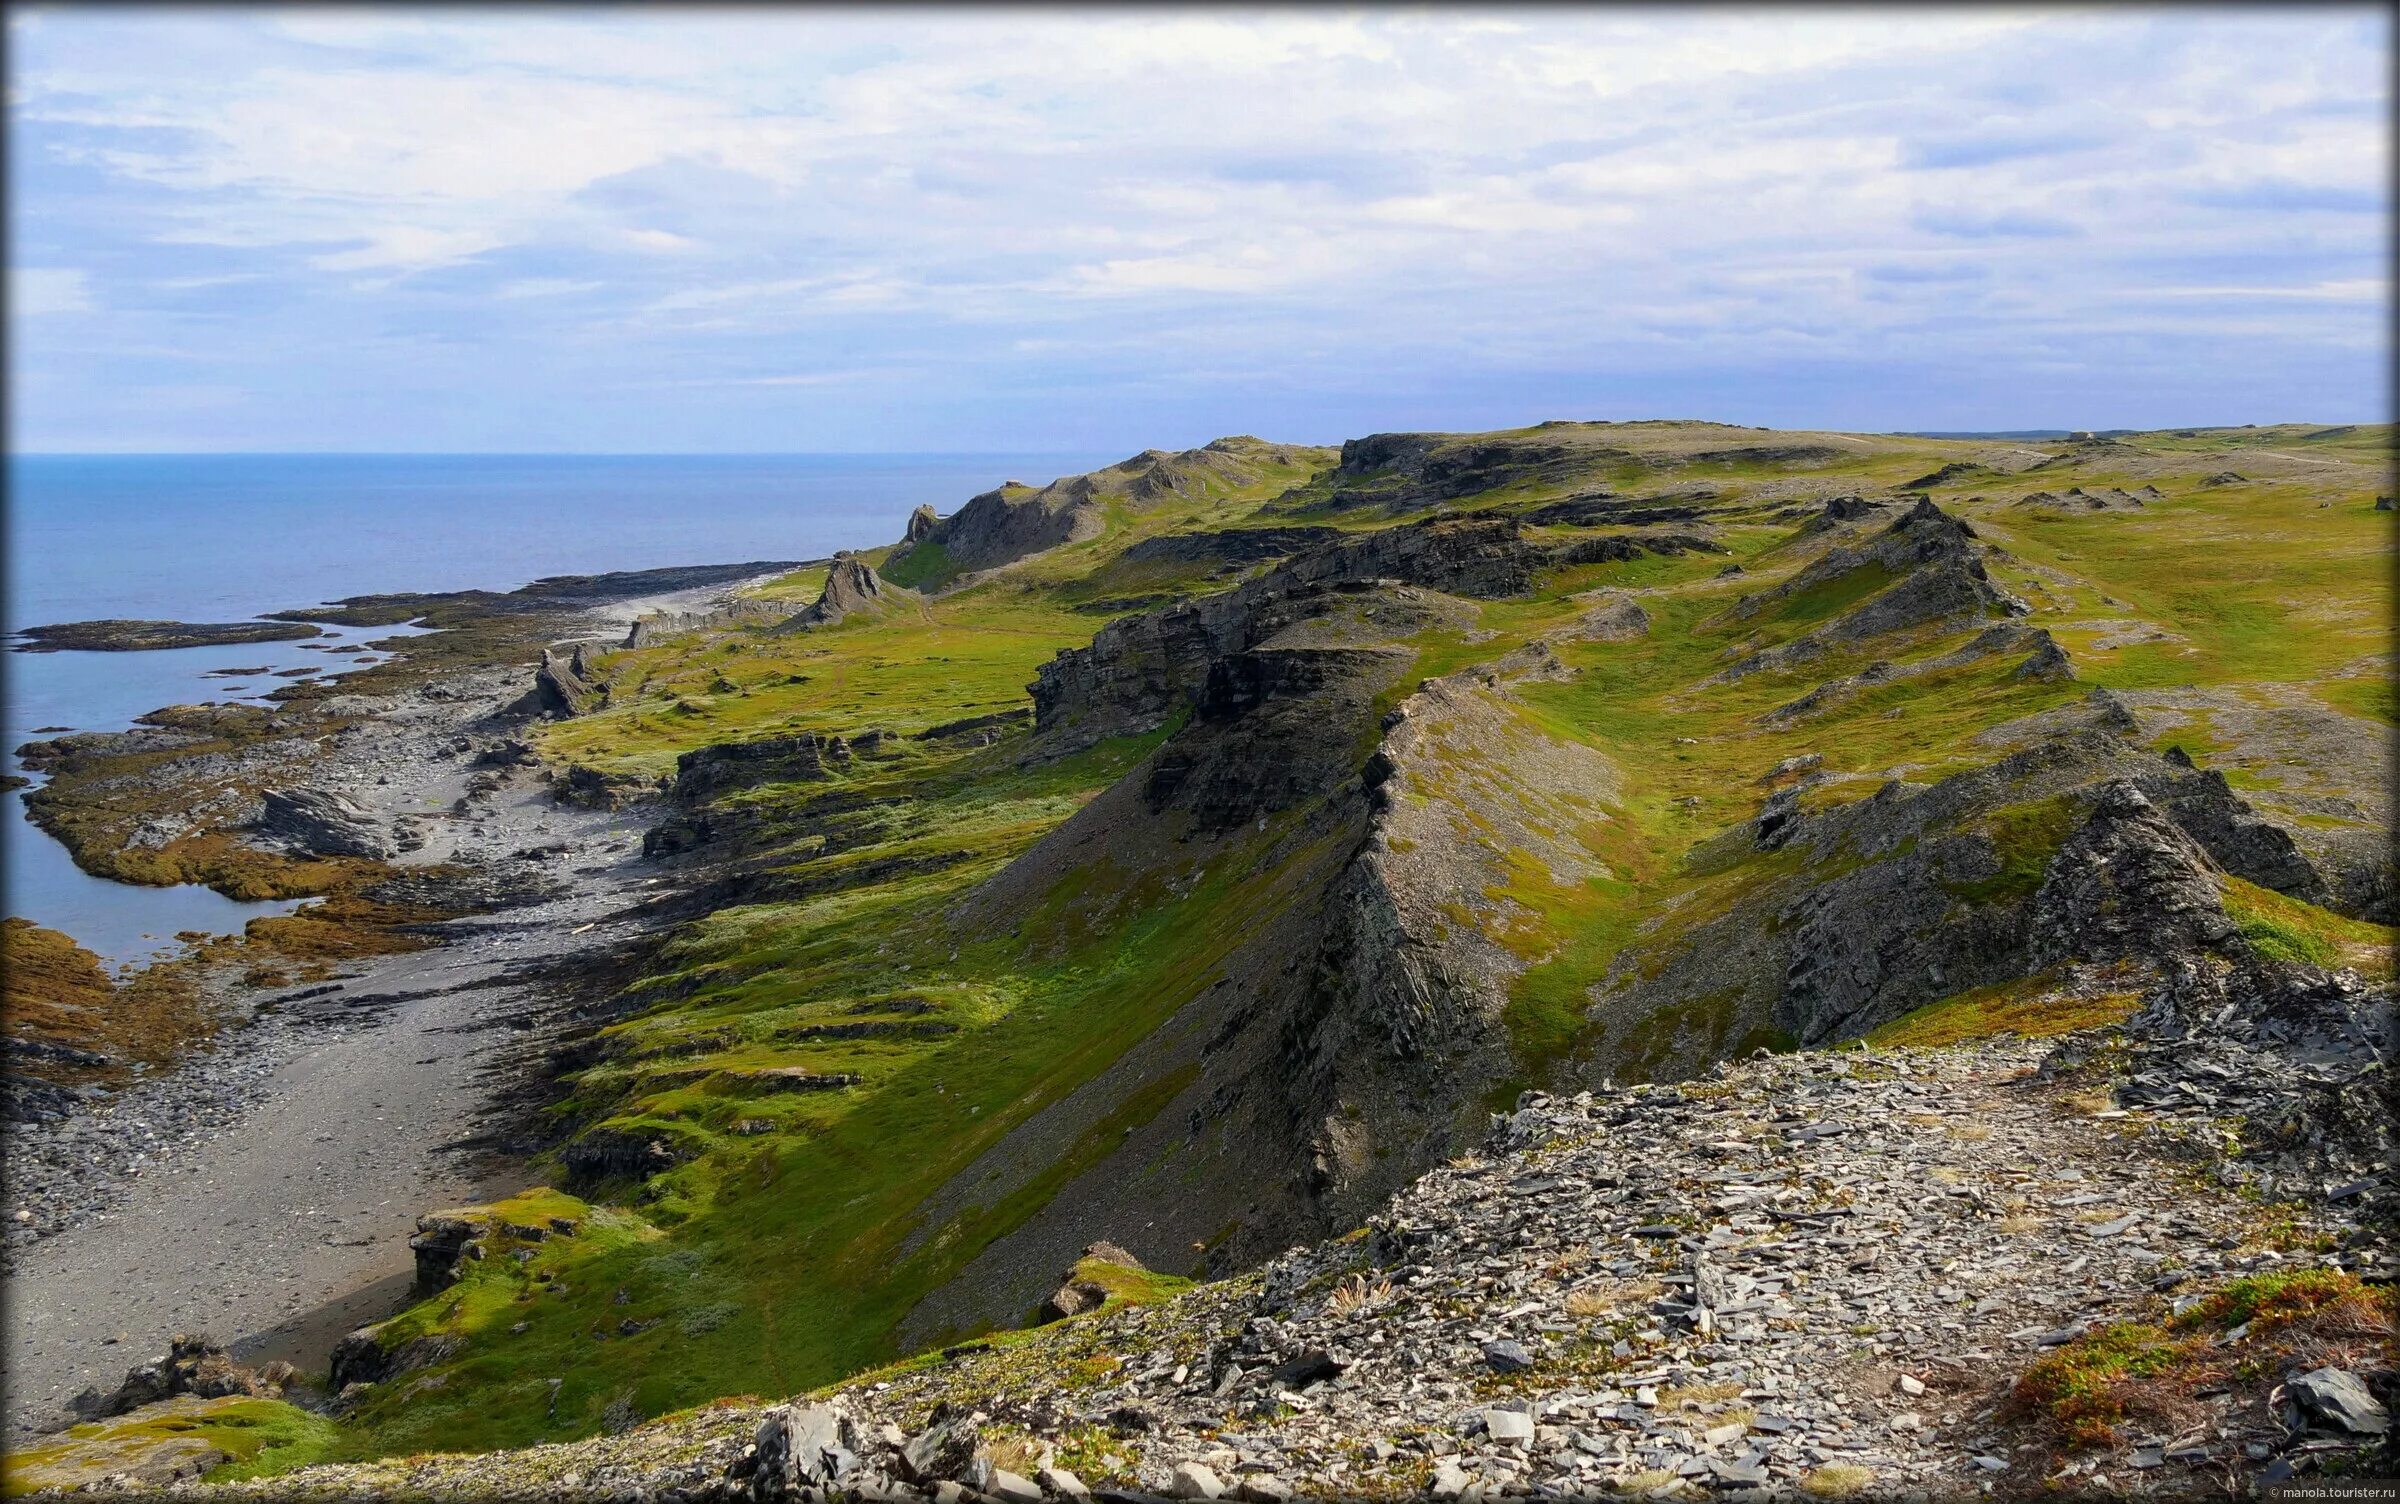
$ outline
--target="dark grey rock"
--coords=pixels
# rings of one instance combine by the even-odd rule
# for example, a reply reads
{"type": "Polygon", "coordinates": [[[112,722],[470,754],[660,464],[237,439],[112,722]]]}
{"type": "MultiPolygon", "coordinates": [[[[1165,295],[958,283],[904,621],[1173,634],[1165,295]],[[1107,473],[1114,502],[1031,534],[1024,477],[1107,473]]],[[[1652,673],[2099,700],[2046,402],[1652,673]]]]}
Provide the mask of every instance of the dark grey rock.
{"type": "Polygon", "coordinates": [[[260,834],[297,854],[388,859],[398,853],[390,827],[378,814],[345,793],[319,789],[268,790],[263,796],[263,810],[254,827],[260,834]]]}

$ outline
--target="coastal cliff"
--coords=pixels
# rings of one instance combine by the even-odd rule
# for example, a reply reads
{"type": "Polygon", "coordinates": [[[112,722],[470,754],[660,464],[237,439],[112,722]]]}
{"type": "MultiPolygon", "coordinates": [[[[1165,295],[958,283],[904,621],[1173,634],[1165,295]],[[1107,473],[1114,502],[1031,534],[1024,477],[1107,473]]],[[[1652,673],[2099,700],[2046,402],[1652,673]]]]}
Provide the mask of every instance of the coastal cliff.
{"type": "MultiPolygon", "coordinates": [[[[347,1338],[329,1405],[355,1454],[542,1449],[290,1475],[291,1487],[470,1487],[776,1498],[811,1487],[954,1499],[1130,1488],[1190,1497],[1704,1487],[2037,1487],[2127,1469],[2183,1487],[2362,1451],[2391,1370],[2340,1335],[2389,1329],[2388,1087],[2392,881],[2375,569],[2393,549],[2370,455],[2284,460],[2293,431],[2126,436],[2103,451],[1667,423],[1569,424],[1487,435],[1382,434],[1324,451],[1236,438],[911,516],[900,539],[623,636],[477,605],[525,635],[511,688],[461,751],[506,796],[639,828],[642,935],[542,1030],[536,1192],[422,1222],[417,1299],[347,1338]],[[2054,1362],[2134,1328],[2241,1347],[2258,1380],[2148,1394],[2063,1405],[2054,1362]],[[903,1360],[878,1378],[794,1404],[682,1413],[727,1395],[800,1395],[903,1360]],[[2269,1290],[2295,1294],[2284,1336],[2221,1316],[2269,1290]],[[2327,588],[2356,598],[2282,628],[2291,600],[2327,588]],[[2064,1237],[2088,1260],[2074,1282],[2041,1251],[2064,1237]],[[2020,505],[2032,489],[2139,505],[2020,505]],[[2196,1441],[2177,1417],[2205,1400],[2223,1419],[2196,1441]]],[[[337,799],[262,803],[159,848],[194,873],[249,869],[393,900],[368,827],[337,799]]],[[[98,864],[125,863],[133,819],[97,798],[135,757],[278,746],[291,724],[157,728],[47,755],[98,864]]]]}

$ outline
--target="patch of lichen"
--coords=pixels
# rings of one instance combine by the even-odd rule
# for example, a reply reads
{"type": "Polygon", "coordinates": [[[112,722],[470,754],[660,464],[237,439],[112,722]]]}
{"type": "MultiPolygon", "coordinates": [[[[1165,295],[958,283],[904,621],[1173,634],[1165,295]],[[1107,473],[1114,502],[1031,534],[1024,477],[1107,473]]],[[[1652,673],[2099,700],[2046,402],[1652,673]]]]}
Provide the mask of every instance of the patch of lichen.
{"type": "Polygon", "coordinates": [[[209,1482],[226,1482],[287,1471],[330,1456],[338,1437],[338,1426],[327,1418],[283,1401],[238,1396],[212,1399],[182,1398],[150,1405],[120,1417],[77,1425],[46,1443],[9,1453],[0,1468],[0,1494],[13,1498],[54,1490],[79,1489],[106,1476],[174,1456],[190,1461],[218,1458],[206,1475],[209,1482]]]}
{"type": "Polygon", "coordinates": [[[2106,1446],[2118,1440],[2120,1425],[2143,1414],[2170,1417],[2189,1407],[2191,1391],[2212,1385],[2255,1389],[2332,1351],[2391,1342],[2400,1313],[2400,1293],[2387,1286],[2369,1286],[2347,1271],[2312,1269],[2254,1275],[2232,1281],[2179,1313],[2157,1320],[2116,1322],[2085,1334],[2031,1364],[2011,1387],[2005,1407],[2015,1418],[2040,1421],[2071,1448],[2106,1446]]]}

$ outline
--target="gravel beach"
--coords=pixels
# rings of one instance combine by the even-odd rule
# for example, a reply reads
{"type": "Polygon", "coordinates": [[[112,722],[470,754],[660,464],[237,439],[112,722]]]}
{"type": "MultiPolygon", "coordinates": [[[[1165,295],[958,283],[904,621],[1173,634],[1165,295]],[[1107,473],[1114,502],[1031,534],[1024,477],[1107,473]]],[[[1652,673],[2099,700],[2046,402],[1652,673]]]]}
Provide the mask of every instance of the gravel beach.
{"type": "MultiPolygon", "coordinates": [[[[424,843],[395,862],[402,871],[450,862],[490,880],[496,911],[439,925],[438,947],[347,965],[334,982],[243,992],[215,1045],[167,1072],[90,1101],[64,1122],[7,1126],[7,1436],[10,1444],[69,1421],[65,1401],[89,1384],[106,1388],[179,1331],[203,1332],[248,1360],[285,1359],[320,1373],[334,1341],[402,1304],[412,1266],[408,1240],[421,1213],[504,1194],[537,1178],[481,1134],[506,1107],[550,1006],[545,965],[623,942],[642,930],[641,906],[659,881],[640,865],[642,818],[563,805],[532,768],[470,769],[466,748],[492,739],[496,716],[525,692],[530,665],[456,674],[392,701],[309,772],[312,786],[342,791],[383,818],[411,824],[424,843]]],[[[729,592],[721,586],[612,603],[588,619],[592,633],[618,632],[647,611],[703,609],[729,592]]]]}

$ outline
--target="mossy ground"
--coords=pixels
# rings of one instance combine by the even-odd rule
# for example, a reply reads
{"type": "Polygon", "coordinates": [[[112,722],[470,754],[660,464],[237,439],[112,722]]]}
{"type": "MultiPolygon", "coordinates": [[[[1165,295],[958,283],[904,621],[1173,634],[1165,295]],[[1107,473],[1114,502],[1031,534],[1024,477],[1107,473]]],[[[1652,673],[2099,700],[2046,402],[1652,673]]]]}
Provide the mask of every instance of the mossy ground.
{"type": "Polygon", "coordinates": [[[0,1492],[12,1498],[89,1481],[125,1467],[165,1443],[197,1442],[224,1454],[225,1460],[205,1474],[209,1482],[224,1482],[276,1474],[326,1459],[334,1451],[340,1428],[328,1418],[284,1401],[243,1397],[174,1400],[124,1417],[78,1425],[40,1446],[10,1453],[0,1477],[0,1492]]]}
{"type": "Polygon", "coordinates": [[[2138,992],[2073,993],[2056,987],[2048,979],[2037,977],[2009,981],[1972,989],[1921,1007],[1867,1034],[1866,1042],[1873,1046],[1930,1048],[2007,1035],[2031,1038],[2047,1037],[2120,1023],[2139,1003],[2138,992]]]}
{"type": "Polygon", "coordinates": [[[2395,943],[2400,943],[2400,934],[2391,927],[2345,917],[2227,875],[2219,881],[2226,910],[2252,948],[2267,959],[2302,962],[2326,968],[2351,967],[2370,977],[2388,978],[2392,975],[2395,943]]]}

